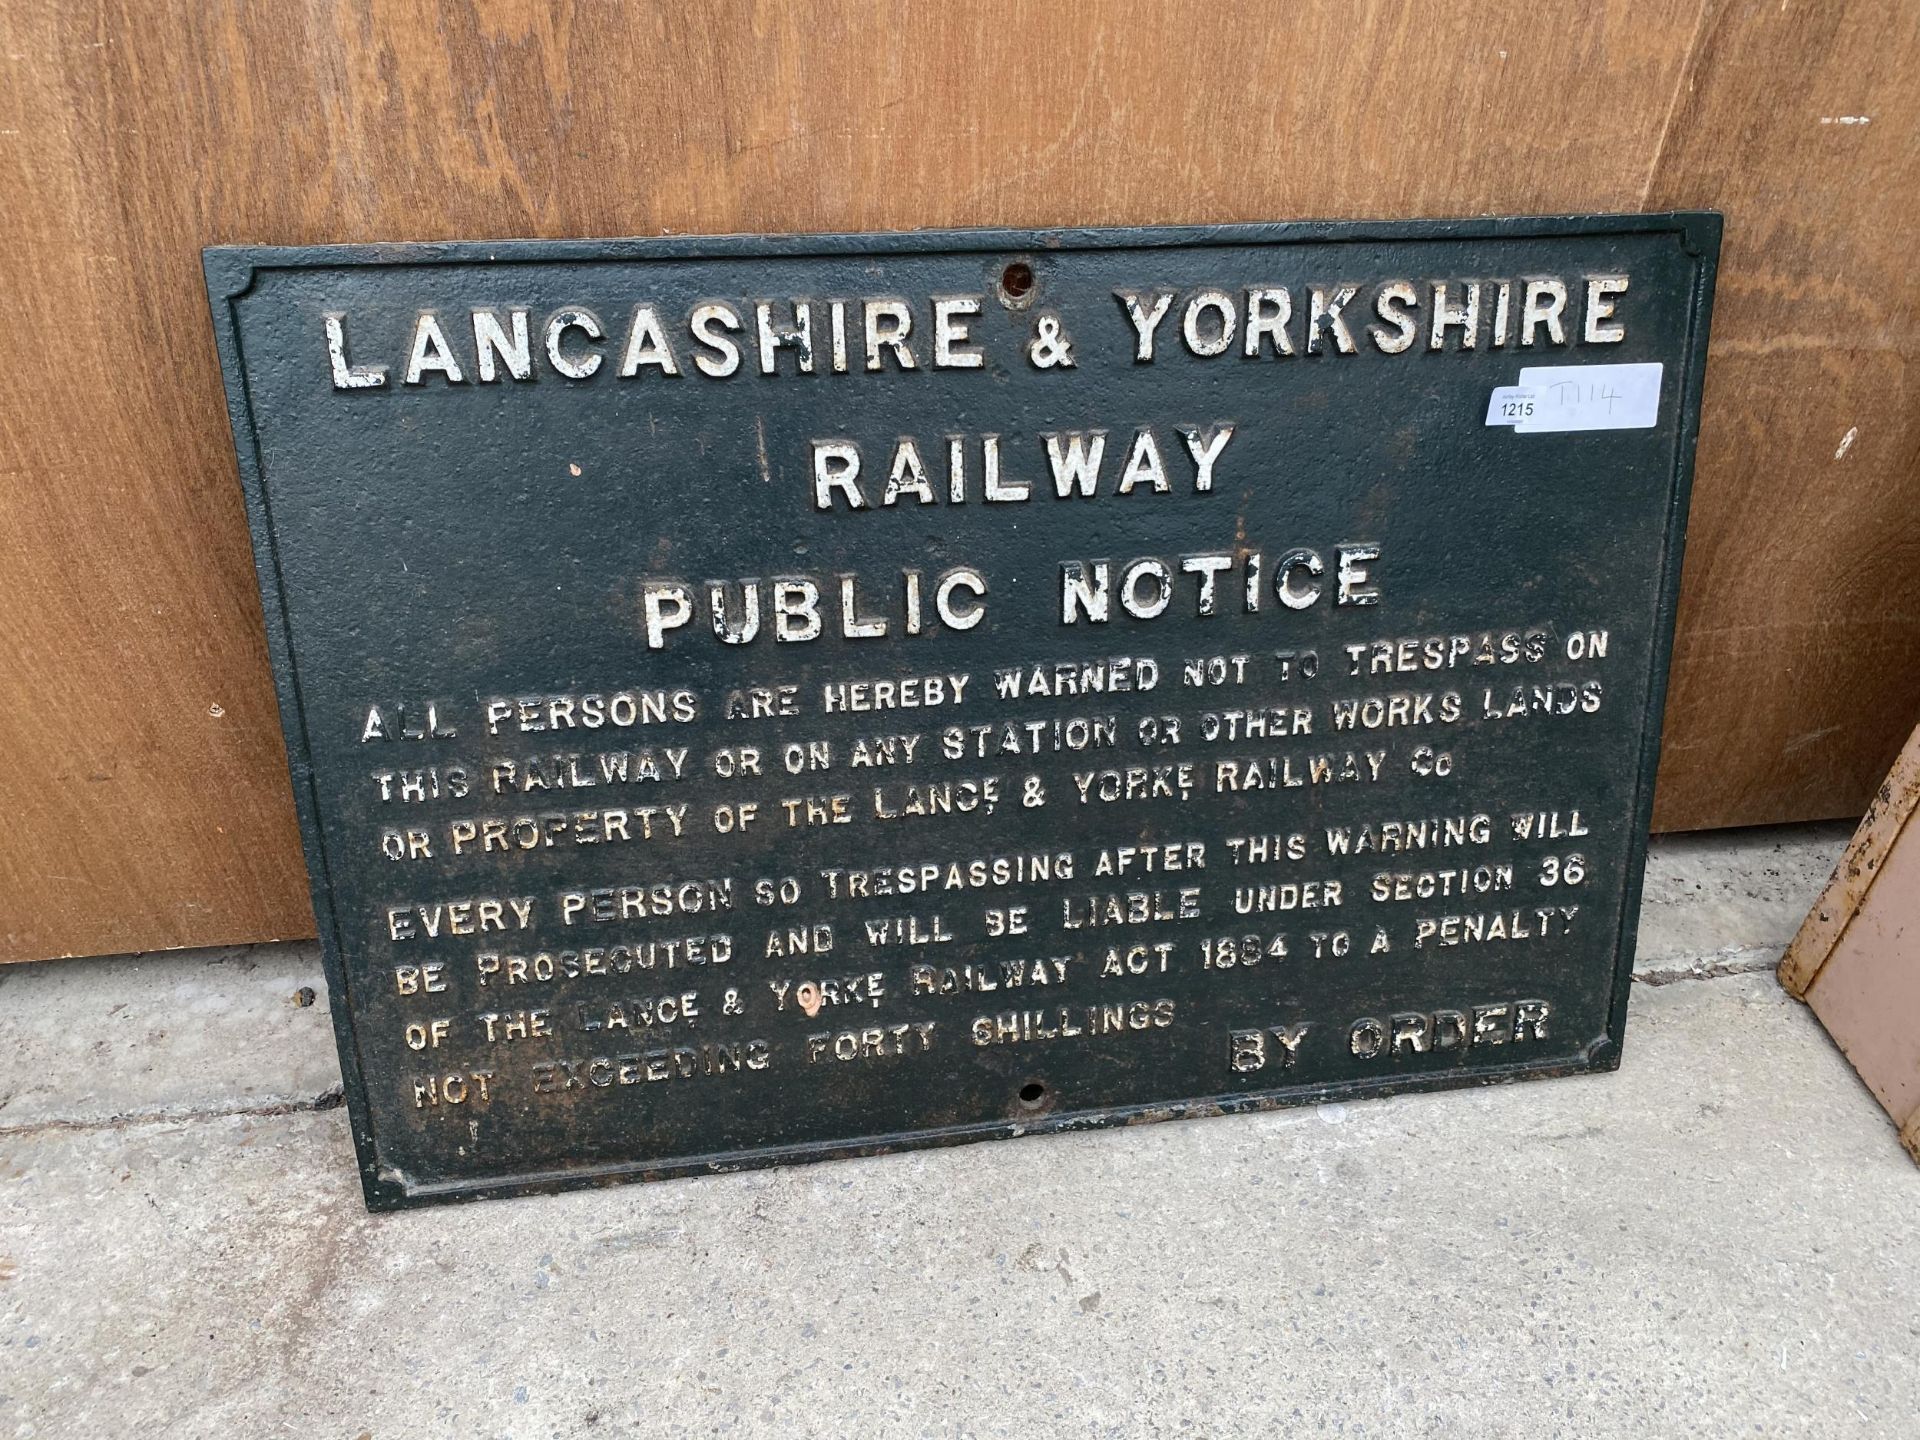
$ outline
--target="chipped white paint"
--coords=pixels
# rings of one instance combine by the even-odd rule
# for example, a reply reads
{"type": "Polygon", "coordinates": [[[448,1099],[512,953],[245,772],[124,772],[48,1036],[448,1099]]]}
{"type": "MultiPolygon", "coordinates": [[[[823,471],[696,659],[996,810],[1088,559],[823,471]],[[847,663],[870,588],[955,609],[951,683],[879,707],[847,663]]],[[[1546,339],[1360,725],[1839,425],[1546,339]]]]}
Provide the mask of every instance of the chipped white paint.
{"type": "Polygon", "coordinates": [[[1834,454],[1834,459],[1838,461],[1844,458],[1854,443],[1858,433],[1858,426],[1848,428],[1834,454]]]}

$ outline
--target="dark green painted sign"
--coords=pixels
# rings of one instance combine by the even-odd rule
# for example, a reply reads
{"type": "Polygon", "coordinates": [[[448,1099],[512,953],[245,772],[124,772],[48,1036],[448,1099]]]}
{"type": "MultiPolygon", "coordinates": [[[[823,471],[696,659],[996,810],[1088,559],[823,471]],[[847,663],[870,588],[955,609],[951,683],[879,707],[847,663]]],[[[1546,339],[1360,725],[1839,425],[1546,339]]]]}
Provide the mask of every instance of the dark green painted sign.
{"type": "Polygon", "coordinates": [[[209,250],[207,268],[359,1156],[370,1206],[668,1175],[1616,1065],[1621,1038],[1719,231],[1717,216],[1686,215],[1145,230],[209,250]]]}

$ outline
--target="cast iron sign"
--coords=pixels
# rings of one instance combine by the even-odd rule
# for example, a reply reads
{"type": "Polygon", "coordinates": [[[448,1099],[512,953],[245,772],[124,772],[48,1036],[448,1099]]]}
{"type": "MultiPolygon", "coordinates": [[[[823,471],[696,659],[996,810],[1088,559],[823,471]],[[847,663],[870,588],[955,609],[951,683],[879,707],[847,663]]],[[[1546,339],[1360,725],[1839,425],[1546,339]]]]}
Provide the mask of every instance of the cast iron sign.
{"type": "Polygon", "coordinates": [[[1187,229],[212,249],[205,258],[360,1165],[372,1207],[776,1163],[1346,1096],[1600,1069],[1618,1064],[1719,230],[1714,215],[1187,229]]]}

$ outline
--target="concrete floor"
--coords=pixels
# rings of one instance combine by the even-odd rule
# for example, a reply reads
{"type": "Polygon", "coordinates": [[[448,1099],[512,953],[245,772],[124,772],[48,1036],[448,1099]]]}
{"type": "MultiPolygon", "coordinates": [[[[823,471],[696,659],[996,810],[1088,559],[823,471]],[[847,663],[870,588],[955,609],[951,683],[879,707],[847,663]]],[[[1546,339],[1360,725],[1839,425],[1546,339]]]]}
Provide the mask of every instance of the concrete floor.
{"type": "Polygon", "coordinates": [[[1054,1435],[1907,1436],[1920,1416],[1920,1172],[1819,1026],[1767,974],[1845,840],[1846,826],[1663,840],[1651,862],[1625,1066],[1616,1074],[373,1217],[359,1199],[315,952],[301,945],[16,967],[0,975],[0,1423],[14,1436],[338,1436],[343,1440],[622,1435],[1054,1435]]]}

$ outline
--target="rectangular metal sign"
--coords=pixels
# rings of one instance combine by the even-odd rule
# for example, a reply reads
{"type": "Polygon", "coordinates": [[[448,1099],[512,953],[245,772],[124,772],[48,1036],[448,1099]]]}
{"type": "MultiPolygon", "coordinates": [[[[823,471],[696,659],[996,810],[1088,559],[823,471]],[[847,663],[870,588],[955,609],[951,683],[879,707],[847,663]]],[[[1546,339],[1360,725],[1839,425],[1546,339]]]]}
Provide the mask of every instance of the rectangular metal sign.
{"type": "Polygon", "coordinates": [[[1610,1067],[1618,1064],[1719,234],[1715,215],[1185,229],[210,249],[207,271],[365,1194],[373,1208],[1610,1067]]]}

